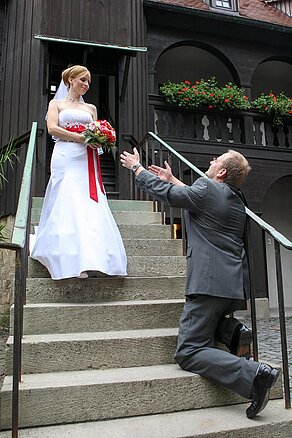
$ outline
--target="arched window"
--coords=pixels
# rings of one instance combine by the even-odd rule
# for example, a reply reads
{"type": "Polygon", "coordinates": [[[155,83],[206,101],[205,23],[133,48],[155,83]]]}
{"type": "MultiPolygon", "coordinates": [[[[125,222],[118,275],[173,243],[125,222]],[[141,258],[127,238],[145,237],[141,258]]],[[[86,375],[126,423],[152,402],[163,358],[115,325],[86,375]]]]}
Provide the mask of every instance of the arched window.
{"type": "Polygon", "coordinates": [[[232,67],[231,64],[227,67],[228,62],[224,59],[220,59],[220,55],[217,56],[210,51],[203,48],[187,45],[181,45],[169,49],[160,56],[156,64],[155,71],[155,92],[157,93],[160,85],[163,83],[168,81],[177,82],[188,80],[192,82],[196,80],[205,79],[215,76],[220,86],[230,81],[237,82],[236,78],[237,74],[234,69],[233,75],[231,72],[232,67]]]}
{"type": "Polygon", "coordinates": [[[282,60],[270,59],[272,60],[267,60],[258,65],[253,74],[251,83],[252,85],[252,99],[254,99],[262,93],[267,93],[272,90],[276,94],[277,94],[283,91],[287,96],[292,96],[292,59],[290,63],[282,60]]]}

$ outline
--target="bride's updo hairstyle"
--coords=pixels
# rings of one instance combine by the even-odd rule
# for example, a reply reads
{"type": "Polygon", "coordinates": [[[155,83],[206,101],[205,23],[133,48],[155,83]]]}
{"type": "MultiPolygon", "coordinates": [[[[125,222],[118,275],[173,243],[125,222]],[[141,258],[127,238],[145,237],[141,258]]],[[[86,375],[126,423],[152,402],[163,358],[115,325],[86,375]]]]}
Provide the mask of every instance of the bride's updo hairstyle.
{"type": "Polygon", "coordinates": [[[62,78],[66,86],[70,86],[69,81],[70,78],[75,78],[81,75],[86,74],[90,74],[89,70],[84,66],[80,65],[75,65],[65,69],[62,73],[62,78]]]}

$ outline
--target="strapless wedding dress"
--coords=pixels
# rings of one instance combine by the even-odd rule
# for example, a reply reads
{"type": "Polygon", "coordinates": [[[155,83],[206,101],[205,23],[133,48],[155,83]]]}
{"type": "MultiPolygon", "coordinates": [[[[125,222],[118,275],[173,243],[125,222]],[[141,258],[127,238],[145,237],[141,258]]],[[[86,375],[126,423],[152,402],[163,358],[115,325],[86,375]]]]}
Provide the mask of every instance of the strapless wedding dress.
{"type": "MultiPolygon", "coordinates": [[[[51,162],[51,176],[46,191],[39,226],[37,230],[35,243],[31,247],[31,257],[42,263],[48,270],[53,279],[62,279],[79,276],[83,271],[98,271],[110,275],[126,276],[126,254],[119,230],[109,208],[106,196],[102,191],[97,176],[96,183],[98,195],[98,203],[89,197],[89,188],[87,151],[85,145],[79,143],[57,140],[53,152],[51,162]]],[[[80,123],[84,124],[93,121],[90,113],[84,110],[66,109],[59,112],[59,125],[64,127],[80,123]]],[[[95,156],[94,163],[96,175],[98,170],[95,156]]]]}

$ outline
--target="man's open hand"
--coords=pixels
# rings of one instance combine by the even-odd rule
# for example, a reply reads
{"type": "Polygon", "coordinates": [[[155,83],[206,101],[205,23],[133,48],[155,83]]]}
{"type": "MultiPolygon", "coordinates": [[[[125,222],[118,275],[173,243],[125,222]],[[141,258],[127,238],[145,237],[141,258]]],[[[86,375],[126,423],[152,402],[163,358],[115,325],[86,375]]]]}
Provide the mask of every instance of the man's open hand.
{"type": "Polygon", "coordinates": [[[157,176],[162,180],[166,182],[171,182],[173,178],[173,176],[171,168],[168,164],[166,160],[164,163],[165,167],[166,168],[164,168],[154,165],[149,166],[148,169],[149,171],[157,176]]]}
{"type": "Polygon", "coordinates": [[[140,157],[137,149],[135,148],[133,148],[133,154],[129,153],[130,152],[125,151],[120,155],[120,159],[122,166],[127,168],[130,169],[136,164],[140,162],[140,157]]]}

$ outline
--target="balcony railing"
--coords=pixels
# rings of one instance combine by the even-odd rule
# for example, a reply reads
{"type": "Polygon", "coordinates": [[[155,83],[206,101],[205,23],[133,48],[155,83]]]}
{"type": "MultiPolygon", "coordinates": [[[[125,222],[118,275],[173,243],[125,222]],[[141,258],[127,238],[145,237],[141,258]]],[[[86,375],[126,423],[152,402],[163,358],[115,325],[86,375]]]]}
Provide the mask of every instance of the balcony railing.
{"type": "Polygon", "coordinates": [[[271,119],[265,115],[252,110],[240,111],[236,110],[222,111],[207,108],[193,109],[182,108],[175,105],[167,103],[163,97],[151,95],[149,101],[152,112],[153,110],[154,129],[155,133],[164,139],[173,138],[187,140],[194,142],[206,142],[230,144],[238,144],[251,145],[255,147],[292,149],[292,121],[287,122],[282,125],[274,126],[271,119]]]}

